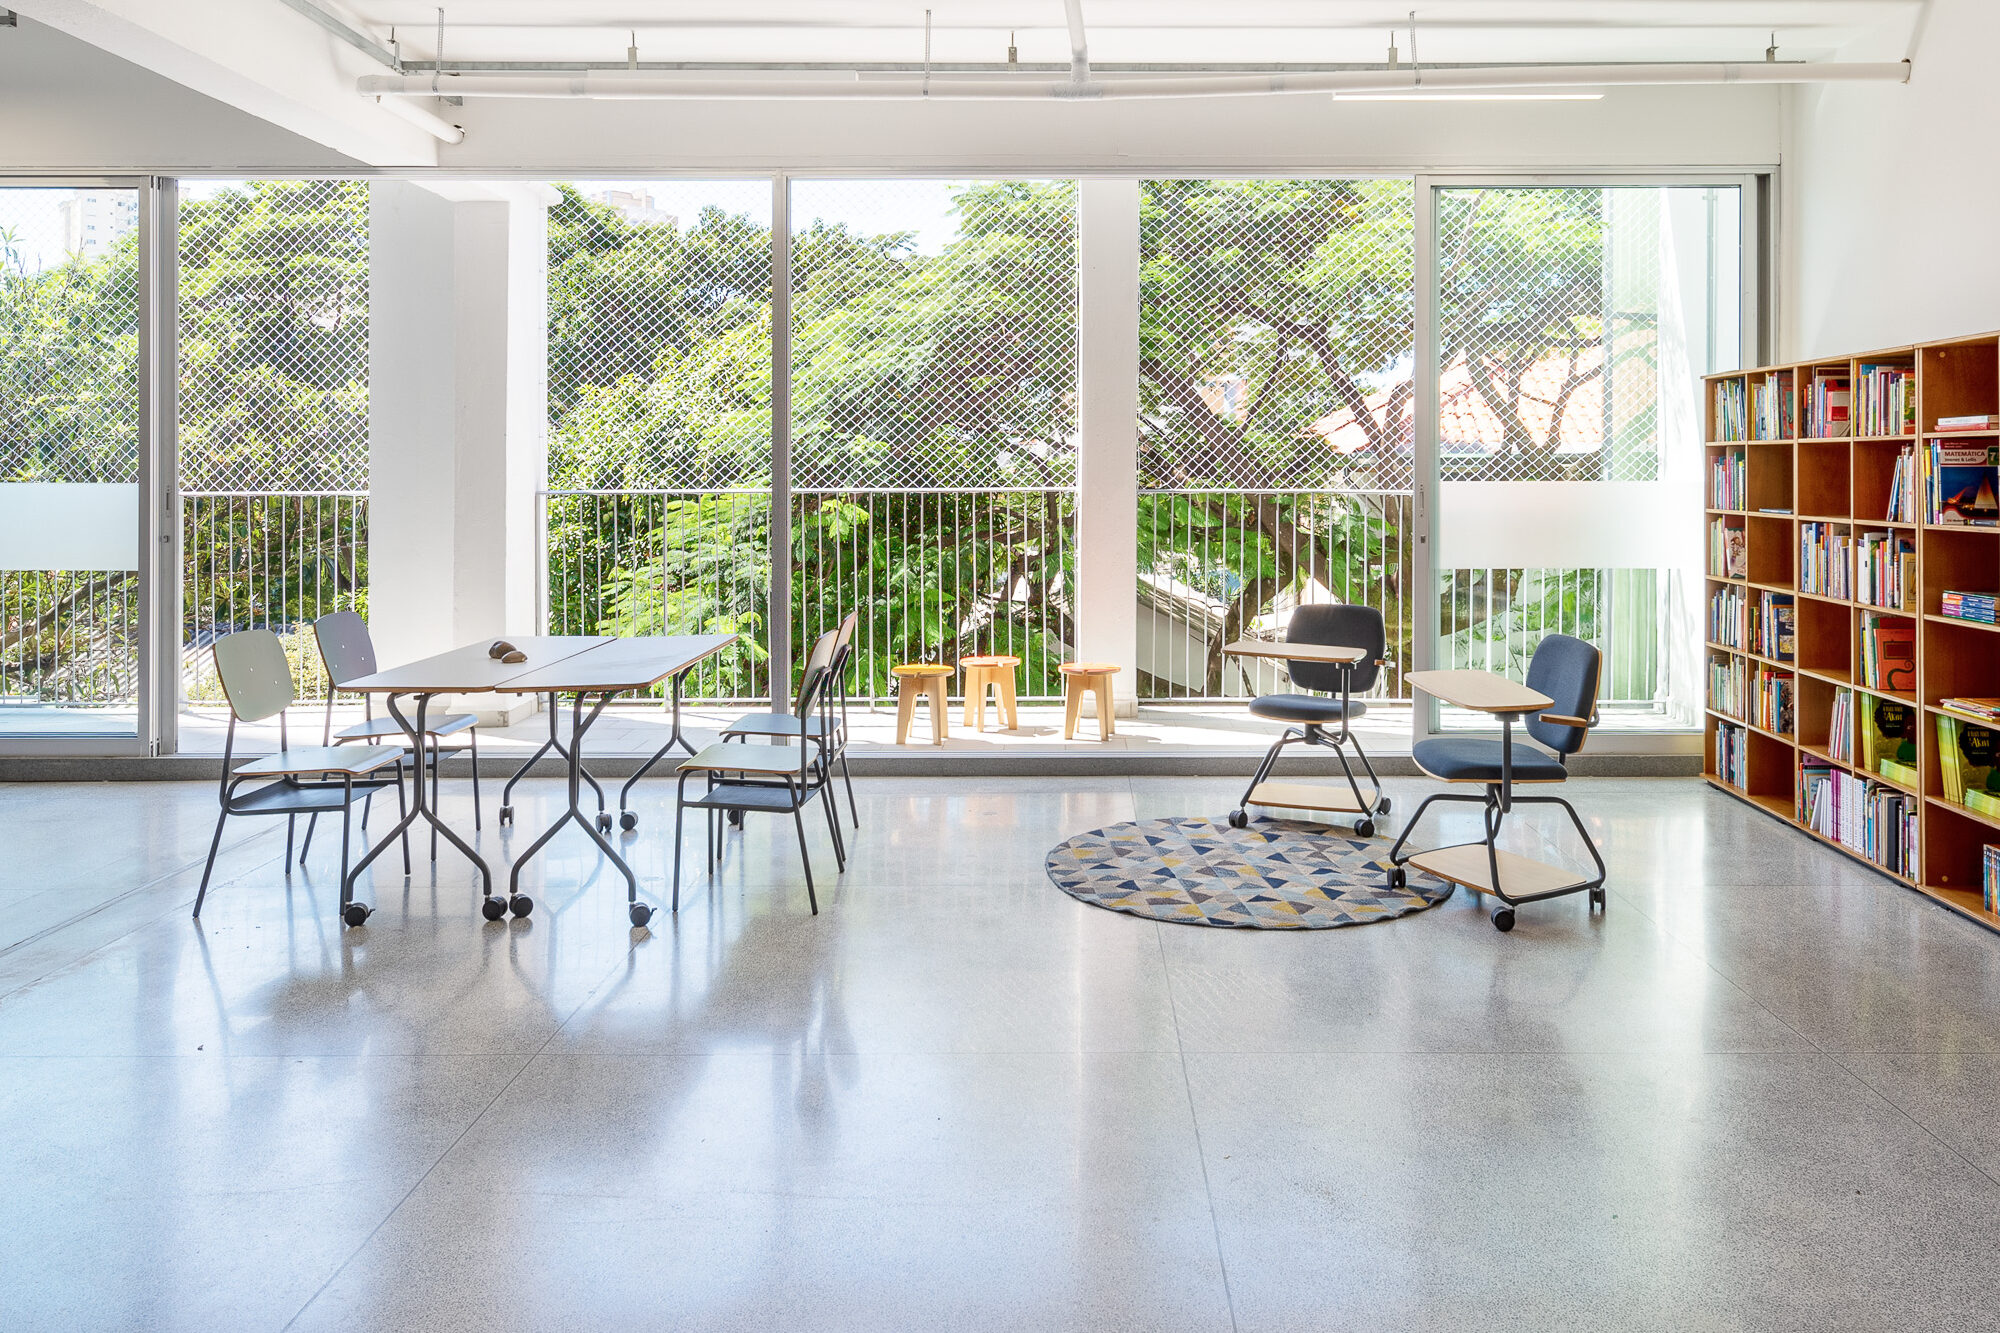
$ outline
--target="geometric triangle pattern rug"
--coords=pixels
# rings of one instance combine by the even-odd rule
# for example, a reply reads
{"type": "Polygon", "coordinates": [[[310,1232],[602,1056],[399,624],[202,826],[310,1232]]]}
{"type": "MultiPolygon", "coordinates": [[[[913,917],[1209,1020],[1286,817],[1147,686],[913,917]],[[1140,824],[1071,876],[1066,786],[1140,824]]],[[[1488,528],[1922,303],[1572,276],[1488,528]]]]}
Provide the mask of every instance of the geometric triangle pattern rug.
{"type": "Polygon", "coordinates": [[[1183,817],[1121,823],[1074,836],[1050,851],[1046,861],[1048,876],[1060,889],[1082,902],[1143,917],[1197,925],[1259,929],[1328,929],[1396,918],[1431,907],[1451,896],[1452,885],[1420,873],[1410,873],[1407,888],[1388,887],[1385,841],[1344,836],[1318,824],[1256,817],[1243,829],[1230,828],[1224,821],[1183,817]]]}

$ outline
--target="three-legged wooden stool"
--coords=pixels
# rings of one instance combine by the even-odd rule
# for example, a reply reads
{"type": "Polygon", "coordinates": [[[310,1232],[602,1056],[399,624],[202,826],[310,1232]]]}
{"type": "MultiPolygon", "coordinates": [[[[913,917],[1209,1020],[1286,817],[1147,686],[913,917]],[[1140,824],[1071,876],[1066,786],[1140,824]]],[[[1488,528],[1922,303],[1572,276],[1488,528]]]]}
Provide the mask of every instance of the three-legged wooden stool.
{"type": "Polygon", "coordinates": [[[960,664],[965,669],[964,726],[982,732],[989,689],[996,691],[995,708],[1000,728],[1010,730],[1018,729],[1016,706],[1015,670],[1021,663],[1020,657],[1005,655],[961,657],[960,664]]]}
{"type": "Polygon", "coordinates": [[[1065,709],[1065,739],[1074,739],[1079,723],[1081,702],[1086,691],[1095,691],[1097,716],[1100,726],[1100,740],[1107,740],[1115,734],[1112,698],[1112,677],[1120,671],[1119,665],[1106,663],[1067,663],[1058,668],[1064,677],[1065,709]]]}
{"type": "Polygon", "coordinates": [[[929,696],[934,744],[941,746],[948,735],[948,716],[946,706],[946,681],[954,674],[953,667],[941,664],[916,663],[896,665],[890,669],[898,681],[898,707],[896,743],[907,744],[917,699],[920,694],[929,696]]]}

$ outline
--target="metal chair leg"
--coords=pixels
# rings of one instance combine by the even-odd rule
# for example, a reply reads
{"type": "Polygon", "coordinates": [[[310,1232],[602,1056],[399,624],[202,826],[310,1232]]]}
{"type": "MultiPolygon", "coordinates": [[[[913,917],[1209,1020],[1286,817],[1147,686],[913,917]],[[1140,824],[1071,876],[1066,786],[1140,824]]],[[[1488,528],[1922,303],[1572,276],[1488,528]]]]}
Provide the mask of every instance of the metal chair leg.
{"type": "Polygon", "coordinates": [[[287,833],[284,869],[285,876],[289,878],[293,862],[293,841],[295,829],[295,815],[287,815],[287,833]]]}
{"type": "Polygon", "coordinates": [[[209,851],[192,916],[197,920],[200,915],[228,813],[226,807],[219,815],[209,851]]]}
{"type": "Polygon", "coordinates": [[[680,776],[677,794],[670,911],[677,914],[682,848],[682,837],[685,806],[684,798],[687,773],[680,776]]]}
{"type": "Polygon", "coordinates": [[[838,872],[844,874],[845,867],[844,846],[839,826],[837,812],[830,787],[830,773],[821,784],[819,793],[834,844],[838,872]]]}
{"type": "Polygon", "coordinates": [[[481,809],[481,798],[479,776],[479,767],[477,743],[477,726],[469,729],[470,749],[472,768],[472,785],[475,807],[475,830],[479,831],[483,827],[481,809]]]}
{"type": "Polygon", "coordinates": [[[810,858],[800,806],[795,802],[792,811],[803,864],[811,911],[813,915],[817,915],[816,896],[810,862],[810,858]]]}
{"type": "Polygon", "coordinates": [[[850,809],[850,813],[854,826],[858,830],[860,826],[854,789],[847,761],[845,743],[843,742],[839,755],[839,760],[844,784],[846,788],[850,809]]]}
{"type": "Polygon", "coordinates": [[[306,833],[301,843],[299,854],[299,860],[302,866],[309,855],[311,842],[316,828],[317,812],[313,812],[309,817],[306,833]]]}
{"type": "MultiPolygon", "coordinates": [[[[402,762],[399,758],[395,767],[396,783],[399,811],[399,822],[407,818],[408,809],[403,786],[404,775],[402,762]]],[[[407,826],[403,826],[401,837],[401,846],[404,868],[404,877],[410,877],[412,868],[407,826]]],[[[364,833],[366,827],[364,820],[364,833]]]]}

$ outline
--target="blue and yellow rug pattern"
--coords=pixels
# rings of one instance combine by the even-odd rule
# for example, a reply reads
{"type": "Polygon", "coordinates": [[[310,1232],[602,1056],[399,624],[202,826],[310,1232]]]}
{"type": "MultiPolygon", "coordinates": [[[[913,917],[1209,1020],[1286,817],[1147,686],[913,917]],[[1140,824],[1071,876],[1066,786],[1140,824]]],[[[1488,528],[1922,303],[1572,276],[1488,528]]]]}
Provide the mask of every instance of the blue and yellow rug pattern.
{"type": "Polygon", "coordinates": [[[1258,817],[1239,831],[1221,820],[1181,817],[1116,824],[1077,835],[1052,849],[1045,863],[1050,879],[1067,894],[1091,905],[1154,919],[1200,925],[1260,929],[1327,929],[1392,919],[1434,906],[1451,895],[1451,885],[1414,872],[1405,888],[1390,888],[1387,881],[1387,840],[1359,838],[1322,825],[1258,817]]]}

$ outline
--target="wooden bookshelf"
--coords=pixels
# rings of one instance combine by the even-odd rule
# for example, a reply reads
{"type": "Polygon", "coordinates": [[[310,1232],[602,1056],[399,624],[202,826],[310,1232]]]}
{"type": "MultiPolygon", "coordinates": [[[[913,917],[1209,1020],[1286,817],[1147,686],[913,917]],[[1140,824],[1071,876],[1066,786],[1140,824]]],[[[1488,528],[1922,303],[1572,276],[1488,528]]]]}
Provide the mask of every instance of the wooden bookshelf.
{"type": "MultiPolygon", "coordinates": [[[[1709,624],[1702,655],[1710,670],[1704,744],[1706,781],[1887,876],[1998,932],[2000,919],[1981,905],[1982,849],[2000,843],[2000,820],[1945,800],[1936,731],[1939,700],[1955,696],[2000,697],[2000,628],[1944,617],[1940,600],[1946,590],[2000,594],[2000,528],[1932,523],[1924,494],[1926,448],[1942,417],[2000,413],[2000,333],[1708,376],[1704,382],[1704,491],[1712,507],[1716,459],[1741,460],[1736,505],[1708,510],[1704,522],[1742,530],[1745,567],[1734,579],[1710,563],[1704,589],[1712,608],[1719,592],[1737,598],[1747,625],[1740,630],[1709,624]],[[1801,768],[1838,769],[1902,795],[1918,817],[1912,875],[1875,863],[1862,849],[1826,838],[1801,822],[1801,768]],[[1914,544],[1914,603],[1879,607],[1860,583],[1857,556],[1864,535],[1882,534],[1914,544]],[[1738,717],[1713,690],[1739,673],[1752,697],[1758,672],[1784,671],[1793,676],[1790,726],[1759,725],[1751,696],[1738,717]],[[1863,367],[1879,367],[1885,384],[1914,385],[1914,419],[1903,433],[1862,433],[1863,367]],[[1867,768],[1863,742],[1872,717],[1895,718],[1897,705],[1914,716],[1915,776],[1867,768]],[[1863,635],[1870,621],[1915,640],[1914,680],[1865,681],[1863,635]],[[1794,651],[1788,661],[1753,632],[1764,597],[1792,597],[1794,651]],[[1847,422],[1817,431],[1811,390],[1830,375],[1846,379],[1850,396],[1847,422]],[[1841,586],[1806,591],[1807,537],[1815,532],[1828,538],[1826,566],[1846,565],[1841,586]],[[1889,515],[1899,456],[1914,449],[1918,495],[1914,515],[1889,515]],[[1843,691],[1847,734],[1836,734],[1843,691]]],[[[2000,432],[1953,432],[1943,437],[1972,444],[2000,432]]],[[[1899,424],[1875,412],[1876,430],[1899,424]]]]}

